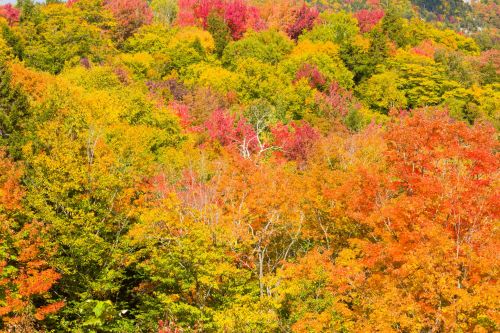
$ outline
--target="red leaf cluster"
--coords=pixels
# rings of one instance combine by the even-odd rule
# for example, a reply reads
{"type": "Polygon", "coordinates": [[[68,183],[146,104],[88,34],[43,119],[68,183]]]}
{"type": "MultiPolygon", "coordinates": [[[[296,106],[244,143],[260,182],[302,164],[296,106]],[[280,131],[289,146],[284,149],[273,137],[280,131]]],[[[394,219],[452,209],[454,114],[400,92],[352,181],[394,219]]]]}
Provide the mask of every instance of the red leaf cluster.
{"type": "Polygon", "coordinates": [[[119,26],[122,30],[120,33],[120,37],[125,38],[129,36],[142,25],[151,23],[153,16],[153,12],[145,0],[106,0],[106,8],[110,10],[117,21],[119,26]]]}
{"type": "Polygon", "coordinates": [[[275,140],[275,144],[281,148],[283,156],[288,159],[302,162],[306,161],[310,151],[314,144],[320,137],[319,132],[309,124],[306,122],[302,122],[301,124],[293,123],[290,126],[279,124],[271,130],[275,140]]]}
{"type": "Polygon", "coordinates": [[[310,30],[313,26],[319,14],[318,9],[309,7],[305,4],[299,9],[294,10],[295,21],[287,27],[286,32],[292,39],[297,40],[300,35],[303,31],[310,30]]]}
{"type": "Polygon", "coordinates": [[[18,22],[20,17],[20,10],[14,7],[10,4],[5,4],[7,5],[0,6],[0,16],[5,18],[8,22],[10,26],[11,25],[16,22],[18,22]]]}
{"type": "Polygon", "coordinates": [[[296,77],[296,81],[300,80],[304,78],[308,80],[311,87],[319,90],[323,89],[326,83],[326,79],[316,66],[305,63],[297,72],[296,77]]]}
{"type": "Polygon", "coordinates": [[[180,103],[176,102],[172,102],[171,101],[170,106],[174,111],[175,113],[180,119],[181,126],[184,128],[189,128],[192,122],[191,117],[189,114],[189,109],[187,105],[180,103]]]}
{"type": "Polygon", "coordinates": [[[181,333],[181,329],[175,325],[175,323],[171,321],[166,321],[160,320],[158,324],[159,324],[159,326],[158,333],[181,333]]]}
{"type": "Polygon", "coordinates": [[[248,28],[252,28],[258,31],[263,25],[260,18],[258,8],[247,4],[244,0],[234,0],[230,1],[220,0],[179,0],[179,12],[177,18],[177,23],[182,26],[188,26],[192,25],[199,26],[206,28],[209,15],[214,12],[222,17],[227,24],[231,31],[231,34],[234,39],[238,39],[242,37],[244,33],[248,28]]]}
{"type": "Polygon", "coordinates": [[[356,102],[352,92],[345,89],[340,86],[337,82],[333,82],[330,86],[327,93],[318,95],[319,102],[326,103],[328,111],[333,116],[339,115],[344,116],[348,114],[352,107],[357,108],[358,106],[356,102]]]}
{"type": "Polygon", "coordinates": [[[218,109],[212,113],[208,120],[205,122],[205,126],[211,139],[219,141],[224,146],[236,146],[243,145],[253,151],[257,149],[258,144],[256,132],[243,116],[238,120],[232,115],[222,109],[218,109]]]}
{"type": "Polygon", "coordinates": [[[434,45],[431,41],[427,40],[421,43],[417,46],[413,48],[412,47],[412,52],[419,55],[427,57],[433,59],[436,49],[434,45]]]}
{"type": "Polygon", "coordinates": [[[376,24],[384,17],[385,13],[384,11],[379,9],[375,10],[368,10],[364,9],[355,13],[354,16],[358,21],[358,25],[360,29],[363,33],[371,31],[376,24]]]}

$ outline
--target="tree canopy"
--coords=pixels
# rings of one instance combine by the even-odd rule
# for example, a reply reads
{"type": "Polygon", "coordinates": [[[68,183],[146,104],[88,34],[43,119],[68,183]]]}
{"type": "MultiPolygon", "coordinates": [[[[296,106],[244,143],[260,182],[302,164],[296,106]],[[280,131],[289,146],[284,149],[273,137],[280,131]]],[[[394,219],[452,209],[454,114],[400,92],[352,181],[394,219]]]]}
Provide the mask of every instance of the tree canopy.
{"type": "Polygon", "coordinates": [[[36,2],[20,0],[16,5],[0,5],[0,332],[270,332],[497,332],[500,328],[498,274],[500,199],[499,174],[500,76],[497,5],[496,1],[253,0],[81,0],[36,2]]]}

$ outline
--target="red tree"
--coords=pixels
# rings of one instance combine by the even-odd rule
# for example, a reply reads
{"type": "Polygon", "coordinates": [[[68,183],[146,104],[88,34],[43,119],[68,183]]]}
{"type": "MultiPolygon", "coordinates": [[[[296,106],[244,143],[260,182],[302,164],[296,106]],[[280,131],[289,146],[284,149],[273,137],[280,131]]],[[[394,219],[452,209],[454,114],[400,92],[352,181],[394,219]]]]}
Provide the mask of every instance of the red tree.
{"type": "Polygon", "coordinates": [[[196,20],[193,9],[197,1],[198,0],[179,0],[178,2],[178,6],[177,23],[181,26],[191,26],[196,25],[196,20]]]}
{"type": "Polygon", "coordinates": [[[325,108],[325,113],[329,114],[331,117],[335,117],[339,115],[343,117],[347,115],[352,108],[358,108],[359,106],[356,101],[354,97],[352,92],[345,89],[340,86],[337,82],[333,82],[330,86],[327,93],[317,94],[317,102],[325,108]]]}
{"type": "Polygon", "coordinates": [[[202,24],[203,28],[207,28],[208,17],[212,12],[216,12],[220,15],[223,15],[225,8],[225,3],[221,0],[205,0],[201,1],[198,1],[193,8],[194,13],[194,17],[202,24]]]}
{"type": "Polygon", "coordinates": [[[238,120],[233,116],[227,112],[221,109],[220,109],[213,112],[209,118],[205,123],[208,133],[212,140],[217,140],[224,146],[237,146],[241,149],[252,151],[256,151],[258,147],[257,135],[255,131],[245,118],[241,118],[238,120]]]}
{"type": "Polygon", "coordinates": [[[174,101],[169,104],[170,107],[180,119],[181,126],[186,129],[188,129],[191,127],[192,119],[191,121],[191,116],[189,114],[189,108],[187,105],[177,102],[174,101]]]}
{"type": "Polygon", "coordinates": [[[370,31],[382,18],[383,18],[385,14],[383,10],[368,10],[364,9],[355,13],[354,16],[358,21],[358,25],[362,33],[370,31]]]}
{"type": "Polygon", "coordinates": [[[230,1],[220,0],[179,0],[179,11],[177,21],[179,25],[184,26],[195,25],[207,28],[208,19],[209,15],[215,12],[224,19],[231,31],[231,34],[234,39],[240,39],[244,33],[248,28],[252,28],[258,30],[263,26],[262,22],[260,18],[258,9],[253,6],[249,6],[244,0],[234,0],[230,1]]]}
{"type": "Polygon", "coordinates": [[[7,5],[0,6],[0,16],[4,17],[8,21],[9,25],[11,25],[16,22],[18,22],[20,17],[20,10],[14,7],[10,4],[5,4],[7,5]]]}
{"type": "Polygon", "coordinates": [[[271,130],[275,140],[275,145],[282,149],[281,153],[286,159],[302,162],[306,161],[309,153],[315,141],[319,139],[320,135],[317,130],[310,126],[306,121],[301,124],[293,123],[290,126],[279,124],[271,130]]]}
{"type": "Polygon", "coordinates": [[[297,81],[303,78],[307,79],[311,87],[319,90],[323,89],[326,83],[326,79],[323,74],[319,71],[317,67],[306,63],[297,71],[296,78],[297,81]]]}
{"type": "Polygon", "coordinates": [[[235,0],[226,4],[224,18],[228,25],[231,30],[232,36],[234,39],[238,39],[242,37],[244,32],[250,27],[255,29],[259,29],[260,27],[259,13],[257,8],[252,6],[248,6],[243,0],[235,0]]]}
{"type": "Polygon", "coordinates": [[[306,30],[310,30],[313,26],[319,14],[318,10],[315,8],[311,8],[304,4],[301,8],[294,11],[295,21],[286,28],[286,32],[292,39],[297,40],[299,36],[302,32],[306,30]]]}
{"type": "Polygon", "coordinates": [[[119,39],[125,39],[134,33],[142,25],[151,23],[153,16],[153,12],[145,0],[106,0],[106,8],[110,10],[117,21],[118,22],[117,35],[119,39]]]}

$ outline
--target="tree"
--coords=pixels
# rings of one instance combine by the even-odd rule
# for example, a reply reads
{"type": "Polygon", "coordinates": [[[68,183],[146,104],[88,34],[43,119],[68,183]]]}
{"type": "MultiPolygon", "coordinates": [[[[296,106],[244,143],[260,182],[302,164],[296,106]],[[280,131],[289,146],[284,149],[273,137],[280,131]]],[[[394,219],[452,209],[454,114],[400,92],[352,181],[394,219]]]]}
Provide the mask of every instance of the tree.
{"type": "Polygon", "coordinates": [[[262,146],[260,142],[259,133],[256,133],[250,124],[243,117],[238,120],[236,120],[233,116],[222,110],[216,110],[205,123],[208,133],[211,138],[219,141],[221,145],[237,148],[245,158],[249,158],[251,154],[258,151],[262,146]]]}
{"type": "Polygon", "coordinates": [[[247,5],[244,0],[232,0],[226,4],[224,15],[224,19],[227,23],[232,33],[232,37],[236,40],[241,38],[243,34],[247,29],[252,28],[258,30],[261,26],[261,24],[257,7],[247,5]]]}
{"type": "Polygon", "coordinates": [[[79,62],[81,58],[86,57],[92,60],[99,61],[104,57],[108,50],[100,32],[100,29],[86,22],[83,18],[78,15],[79,11],[77,5],[69,7],[63,4],[51,4],[53,5],[43,7],[40,11],[41,17],[41,22],[35,26],[28,23],[22,33],[25,43],[23,58],[28,65],[44,71],[52,73],[59,73],[65,65],[69,65],[79,62]]]}
{"type": "Polygon", "coordinates": [[[7,146],[11,154],[16,158],[20,158],[20,149],[25,140],[24,131],[29,122],[30,110],[27,97],[18,85],[13,86],[11,78],[11,72],[5,63],[0,65],[0,144],[7,146]]]}
{"type": "Polygon", "coordinates": [[[298,9],[293,10],[293,16],[295,17],[295,21],[287,27],[287,33],[292,40],[297,40],[300,35],[305,31],[311,30],[319,14],[319,12],[314,8],[310,8],[304,3],[302,7],[298,9]]]}
{"type": "Polygon", "coordinates": [[[13,25],[14,23],[18,22],[20,17],[20,10],[14,7],[10,4],[7,4],[5,5],[0,6],[0,16],[4,17],[8,21],[9,25],[13,25]]]}
{"type": "Polygon", "coordinates": [[[389,41],[385,34],[380,27],[376,27],[363,37],[360,36],[354,39],[353,43],[343,46],[340,55],[346,66],[350,70],[354,73],[354,81],[357,83],[361,82],[376,73],[377,66],[383,65],[386,61],[389,55],[390,47],[389,41]]]}
{"type": "Polygon", "coordinates": [[[64,306],[64,301],[54,301],[50,294],[51,287],[62,277],[49,265],[48,260],[52,253],[50,246],[45,238],[46,227],[41,223],[35,221],[27,223],[20,204],[26,190],[19,185],[23,172],[22,167],[7,158],[4,151],[0,151],[0,220],[1,224],[0,233],[1,237],[0,246],[0,292],[2,299],[0,306],[0,327],[11,330],[27,331],[34,330],[45,317],[57,311],[64,306]]]}
{"type": "Polygon", "coordinates": [[[176,19],[178,11],[178,1],[174,0],[153,0],[150,5],[154,13],[155,20],[168,25],[172,25],[176,19]]]}
{"type": "Polygon", "coordinates": [[[37,8],[34,1],[32,0],[18,0],[17,2],[17,6],[21,11],[20,21],[23,23],[28,22],[36,22],[40,19],[39,14],[39,8],[37,8]]]}
{"type": "Polygon", "coordinates": [[[442,101],[442,96],[444,92],[458,87],[459,83],[451,80],[447,80],[445,76],[444,68],[436,64],[435,60],[425,56],[404,52],[399,52],[389,63],[389,67],[397,72],[398,76],[396,83],[398,89],[404,92],[408,102],[408,106],[412,108],[430,105],[439,105],[442,101]]]}
{"type": "Polygon", "coordinates": [[[231,35],[231,31],[229,27],[222,17],[214,11],[209,16],[207,20],[207,29],[212,35],[214,39],[215,45],[215,51],[218,56],[221,57],[225,49],[228,44],[232,39],[231,35]]]}
{"type": "Polygon", "coordinates": [[[292,43],[283,33],[271,30],[272,31],[252,32],[246,35],[245,38],[231,43],[225,48],[222,58],[222,63],[230,68],[234,68],[237,62],[245,58],[253,58],[263,63],[276,64],[282,60],[292,49],[292,43]]]}
{"type": "Polygon", "coordinates": [[[291,76],[293,80],[300,68],[307,64],[314,66],[319,70],[329,83],[334,81],[339,83],[343,88],[350,88],[353,84],[353,75],[345,66],[340,56],[340,51],[337,45],[331,42],[312,42],[306,39],[299,41],[289,56],[280,63],[282,70],[291,76]]]}
{"type": "Polygon", "coordinates": [[[130,36],[139,28],[143,25],[151,23],[153,17],[153,13],[147,2],[143,0],[106,0],[106,8],[110,10],[118,23],[115,33],[117,39],[121,41],[124,40],[130,36]]]}
{"type": "Polygon", "coordinates": [[[67,6],[77,9],[74,14],[82,19],[86,22],[101,29],[103,34],[108,35],[116,26],[117,22],[113,15],[109,10],[104,7],[104,0],[75,0],[73,1],[67,1],[67,6]]]}
{"type": "Polygon", "coordinates": [[[319,90],[323,90],[326,84],[326,79],[321,73],[316,66],[312,66],[306,63],[298,70],[296,76],[296,80],[306,79],[308,81],[312,88],[315,88],[319,90]]]}
{"type": "Polygon", "coordinates": [[[407,100],[404,93],[398,85],[398,75],[393,72],[386,72],[374,75],[358,87],[358,92],[361,97],[361,99],[365,101],[369,107],[379,112],[387,114],[392,109],[404,109],[407,105],[407,100]]]}
{"type": "Polygon", "coordinates": [[[301,124],[293,123],[289,127],[282,124],[279,124],[275,127],[271,129],[275,141],[275,145],[280,148],[283,154],[286,158],[300,162],[304,162],[307,161],[308,155],[314,143],[320,136],[318,132],[306,122],[305,122],[301,124]]]}
{"type": "Polygon", "coordinates": [[[361,32],[364,33],[371,31],[376,24],[383,18],[385,14],[383,10],[372,10],[374,11],[366,10],[357,11],[354,15],[357,20],[358,20],[358,24],[361,32]]]}
{"type": "Polygon", "coordinates": [[[331,259],[332,251],[317,249],[313,249],[293,264],[286,264],[277,274],[282,280],[276,291],[281,302],[284,324],[290,327],[295,332],[312,332],[339,331],[352,329],[354,325],[350,311],[346,305],[342,303],[334,291],[338,288],[334,276],[342,272],[336,270],[331,259]]]}
{"type": "Polygon", "coordinates": [[[293,170],[286,170],[282,168],[277,168],[275,164],[257,164],[234,155],[230,155],[222,176],[217,178],[217,192],[224,194],[221,202],[224,219],[237,241],[231,246],[236,253],[238,263],[251,270],[258,283],[258,294],[261,301],[272,296],[274,286],[279,282],[272,279],[272,274],[283,265],[287,258],[293,257],[300,249],[302,237],[302,229],[305,222],[300,203],[302,199],[298,196],[290,196],[291,200],[280,194],[286,189],[300,192],[301,186],[293,170]]]}
{"type": "Polygon", "coordinates": [[[278,0],[280,1],[272,0],[263,0],[259,2],[259,10],[261,18],[265,22],[268,29],[276,29],[280,30],[289,27],[295,23],[297,17],[296,15],[300,10],[303,4],[303,2],[295,0],[278,0]]]}
{"type": "Polygon", "coordinates": [[[224,18],[224,22],[228,25],[233,39],[240,39],[248,28],[253,28],[257,30],[261,27],[262,23],[259,17],[258,9],[254,6],[250,6],[243,0],[233,0],[229,1],[223,0],[181,0],[179,3],[179,10],[178,21],[179,25],[184,26],[196,25],[207,29],[208,19],[211,14],[219,15],[224,18]]]}
{"type": "Polygon", "coordinates": [[[392,8],[387,11],[382,19],[381,24],[382,29],[391,41],[395,42],[398,47],[403,47],[409,44],[409,37],[408,30],[405,24],[405,20],[398,15],[397,10],[392,8]]]}
{"type": "Polygon", "coordinates": [[[323,12],[319,17],[319,23],[308,32],[302,35],[302,39],[306,39],[317,42],[332,42],[338,45],[345,45],[350,43],[359,30],[356,19],[349,14],[344,12],[335,13],[333,12],[323,12]]]}

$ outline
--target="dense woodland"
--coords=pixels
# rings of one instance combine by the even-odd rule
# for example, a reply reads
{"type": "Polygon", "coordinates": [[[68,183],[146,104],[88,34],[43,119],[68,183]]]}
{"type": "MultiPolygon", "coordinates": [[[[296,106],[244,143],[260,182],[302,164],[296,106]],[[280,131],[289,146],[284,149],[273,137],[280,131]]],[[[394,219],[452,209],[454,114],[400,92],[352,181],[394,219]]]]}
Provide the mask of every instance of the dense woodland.
{"type": "Polygon", "coordinates": [[[499,250],[500,187],[498,130],[500,126],[500,6],[498,1],[320,0],[72,0],[67,3],[21,0],[15,5],[0,6],[0,332],[140,332],[171,333],[190,332],[496,332],[500,329],[499,250]]]}

